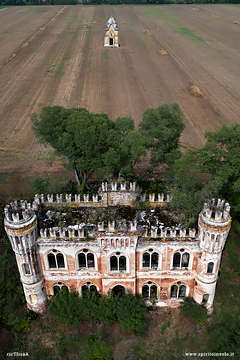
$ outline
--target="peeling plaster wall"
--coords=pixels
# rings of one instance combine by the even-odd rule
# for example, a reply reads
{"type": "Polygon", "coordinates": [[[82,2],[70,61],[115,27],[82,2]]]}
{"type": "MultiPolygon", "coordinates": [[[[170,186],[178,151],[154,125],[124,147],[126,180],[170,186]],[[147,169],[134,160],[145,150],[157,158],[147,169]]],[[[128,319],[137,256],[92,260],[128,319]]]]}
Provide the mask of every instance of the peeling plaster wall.
{"type": "MultiPolygon", "coordinates": [[[[193,296],[198,303],[202,303],[204,295],[208,297],[206,306],[210,312],[212,310],[222,253],[231,224],[230,209],[228,203],[222,212],[223,203],[219,199],[217,207],[212,218],[212,210],[205,205],[199,216],[199,231],[198,236],[190,228],[188,235],[182,230],[176,236],[176,229],[171,229],[169,233],[158,233],[151,230],[151,237],[146,231],[144,237],[137,229],[137,223],[131,225],[130,229],[123,232],[115,229],[115,223],[110,223],[106,230],[102,224],[98,225],[98,231],[92,234],[92,240],[84,239],[84,231],[74,235],[72,231],[68,231],[68,235],[57,236],[51,228],[49,232],[40,229],[40,238],[37,232],[37,214],[40,198],[36,194],[33,206],[21,202],[22,215],[17,213],[17,201],[5,208],[5,228],[10,242],[15,253],[28,308],[40,313],[46,311],[47,295],[54,295],[53,286],[58,283],[64,284],[70,289],[75,289],[81,296],[81,287],[87,282],[94,284],[100,293],[106,294],[116,286],[120,285],[134,294],[142,294],[142,287],[146,284],[157,286],[157,306],[178,307],[183,299],[171,298],[171,288],[173,284],[186,286],[186,296],[193,296]],[[173,256],[177,252],[182,255],[186,252],[190,255],[187,268],[173,267],[173,256]],[[48,253],[56,254],[61,253],[64,260],[64,267],[56,268],[49,268],[48,253]],[[79,267],[78,253],[93,253],[94,266],[79,267]],[[154,263],[154,268],[143,266],[143,256],[145,252],[158,254],[158,264],[154,263]],[[122,255],[126,260],[126,269],[111,270],[110,259],[112,255],[119,260],[122,255]],[[208,263],[213,263],[212,273],[208,273],[208,263]]],[[[102,184],[102,201],[110,205],[115,205],[119,202],[126,205],[133,204],[136,198],[136,190],[126,191],[126,185],[121,186],[121,191],[109,191],[106,184],[102,184]]],[[[49,196],[50,205],[54,196],[49,196]]],[[[116,189],[116,185],[112,184],[112,190],[116,189]]],[[[45,204],[42,196],[42,204],[45,204]]]]}

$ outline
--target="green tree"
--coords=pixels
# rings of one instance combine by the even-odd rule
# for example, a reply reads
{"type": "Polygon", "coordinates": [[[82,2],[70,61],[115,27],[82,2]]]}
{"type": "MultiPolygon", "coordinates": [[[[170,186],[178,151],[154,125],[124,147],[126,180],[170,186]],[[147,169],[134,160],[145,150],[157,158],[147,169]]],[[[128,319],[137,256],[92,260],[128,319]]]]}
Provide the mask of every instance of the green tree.
{"type": "Polygon", "coordinates": [[[187,214],[187,218],[196,216],[206,199],[213,197],[220,197],[230,202],[236,214],[240,212],[240,159],[239,155],[240,141],[240,124],[232,124],[231,126],[225,125],[218,132],[206,132],[205,135],[207,141],[204,147],[200,148],[186,150],[181,157],[175,164],[175,182],[172,190],[174,197],[173,203],[169,206],[173,208],[176,207],[177,211],[187,214]]]}
{"type": "Polygon", "coordinates": [[[185,127],[183,120],[183,114],[178,104],[174,103],[172,104],[165,104],[155,109],[148,109],[144,112],[142,121],[139,126],[140,129],[143,135],[147,140],[147,147],[151,152],[150,165],[151,163],[151,170],[164,164],[170,166],[182,155],[179,149],[179,139],[181,134],[185,127]]]}
{"type": "Polygon", "coordinates": [[[193,298],[189,296],[190,297],[185,297],[182,304],[180,305],[180,309],[183,314],[187,317],[191,318],[193,321],[201,323],[205,320],[207,319],[207,311],[206,307],[202,304],[198,304],[193,298]]]}
{"type": "Polygon", "coordinates": [[[111,134],[108,141],[109,146],[109,150],[106,154],[104,161],[106,166],[102,169],[102,173],[106,174],[111,173],[119,178],[122,174],[127,177],[135,175],[134,167],[139,160],[141,156],[146,156],[146,140],[140,131],[135,129],[134,124],[134,120],[130,117],[124,117],[122,118],[118,117],[115,122],[115,128],[116,132],[111,134]]]}
{"type": "Polygon", "coordinates": [[[36,136],[46,145],[51,145],[57,155],[64,156],[67,161],[64,165],[70,170],[74,171],[76,181],[80,186],[80,179],[84,185],[96,170],[102,179],[107,178],[109,174],[118,175],[122,173],[134,172],[134,167],[140,157],[146,155],[145,140],[140,131],[136,130],[134,126],[134,122],[130,117],[121,118],[117,118],[115,123],[109,119],[106,113],[97,114],[89,113],[85,108],[78,108],[66,109],[60,106],[54,106],[50,107],[44,107],[40,115],[34,114],[32,116],[33,129],[36,136]]]}
{"type": "Polygon", "coordinates": [[[33,129],[35,134],[41,141],[47,145],[51,145],[57,155],[62,155],[67,159],[66,167],[74,172],[76,181],[80,186],[80,178],[84,185],[94,171],[97,171],[104,166],[104,154],[109,150],[108,142],[108,138],[114,130],[114,122],[110,120],[106,114],[97,114],[89,113],[85,108],[78,108],[66,109],[60,106],[54,106],[50,107],[44,107],[40,115],[34,114],[32,116],[33,129]]]}

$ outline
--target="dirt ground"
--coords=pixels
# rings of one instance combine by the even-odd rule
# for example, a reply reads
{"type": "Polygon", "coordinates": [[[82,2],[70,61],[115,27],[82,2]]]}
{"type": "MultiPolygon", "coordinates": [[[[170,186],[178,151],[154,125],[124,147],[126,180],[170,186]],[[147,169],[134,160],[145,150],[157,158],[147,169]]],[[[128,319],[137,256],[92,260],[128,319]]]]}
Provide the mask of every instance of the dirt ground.
{"type": "Polygon", "coordinates": [[[30,114],[41,111],[42,106],[59,105],[67,107],[84,107],[93,112],[106,112],[113,120],[119,116],[132,116],[137,124],[141,121],[143,112],[148,108],[156,107],[164,103],[178,102],[185,116],[186,128],[181,137],[181,148],[200,147],[204,144],[204,131],[218,131],[224,123],[240,122],[240,74],[239,70],[240,36],[240,26],[233,23],[239,19],[240,7],[236,5],[208,5],[120,6],[69,6],[10,7],[0,11],[0,140],[0,164],[3,173],[20,173],[31,176],[42,171],[63,171],[59,162],[50,167],[46,161],[52,150],[39,144],[32,134],[30,114]],[[119,28],[120,48],[103,48],[103,40],[106,21],[111,14],[115,18],[119,28]],[[198,97],[191,95],[189,88],[193,85],[198,86],[204,96],[198,97]],[[160,50],[165,50],[165,56],[161,56],[160,50]]]}
{"type": "MultiPolygon", "coordinates": [[[[58,349],[57,341],[59,332],[64,333],[64,338],[68,343],[67,338],[73,334],[75,334],[79,342],[86,336],[92,335],[98,337],[99,333],[102,333],[104,342],[112,347],[111,359],[118,360],[129,359],[127,360],[146,359],[144,356],[136,356],[133,351],[134,344],[144,344],[149,353],[147,359],[152,352],[155,354],[154,359],[158,358],[156,355],[159,353],[159,359],[162,359],[165,354],[162,353],[163,349],[168,350],[166,344],[162,349],[160,344],[169,343],[175,339],[179,339],[181,345],[177,351],[182,355],[191,348],[191,341],[187,341],[188,338],[194,337],[196,343],[200,343],[203,348],[208,343],[204,333],[204,324],[195,323],[190,319],[182,315],[179,309],[173,309],[161,308],[155,311],[150,311],[145,319],[148,325],[148,330],[143,338],[139,336],[134,332],[129,333],[123,332],[119,321],[115,321],[113,325],[109,327],[102,323],[95,324],[88,321],[82,322],[80,326],[75,328],[68,328],[62,323],[58,322],[53,318],[47,315],[41,316],[27,334],[27,346],[30,356],[32,356],[32,347],[36,343],[39,349],[53,349],[56,353],[58,349]],[[39,325],[40,321],[43,325],[41,330],[39,325]]],[[[73,347],[69,352],[69,344],[67,354],[64,358],[70,360],[82,357],[76,357],[77,350],[73,347]]],[[[54,359],[60,359],[54,353],[50,356],[54,359]]],[[[209,325],[212,319],[207,319],[205,325],[209,325]]]]}

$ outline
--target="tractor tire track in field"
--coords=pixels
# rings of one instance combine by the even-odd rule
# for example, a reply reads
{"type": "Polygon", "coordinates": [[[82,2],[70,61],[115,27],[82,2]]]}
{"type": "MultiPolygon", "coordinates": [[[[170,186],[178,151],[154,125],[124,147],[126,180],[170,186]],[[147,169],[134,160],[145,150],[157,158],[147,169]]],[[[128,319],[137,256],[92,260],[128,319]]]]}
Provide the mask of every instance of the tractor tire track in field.
{"type": "MultiPolygon", "coordinates": [[[[203,133],[207,130],[214,131],[220,129],[223,123],[239,122],[240,102],[240,78],[238,63],[238,55],[240,48],[235,46],[239,28],[227,22],[227,36],[221,37],[220,28],[224,33],[224,13],[226,8],[228,20],[234,13],[233,6],[215,6],[216,19],[201,11],[193,11],[190,6],[105,6],[78,6],[57,7],[63,12],[56,17],[50,7],[42,7],[40,21],[36,14],[33,20],[29,14],[23,16],[30,21],[24,35],[34,28],[27,41],[19,35],[14,39],[10,33],[5,38],[15,40],[15,51],[12,44],[6,52],[11,60],[1,68],[0,107],[0,123],[1,129],[0,142],[0,160],[3,171],[14,170],[20,172],[28,171],[30,167],[33,173],[49,170],[45,160],[52,151],[38,143],[33,134],[29,115],[40,112],[43,106],[59,105],[67,107],[84,107],[95,113],[106,112],[113,121],[119,116],[131,116],[137,126],[142,119],[143,112],[148,108],[155,108],[165,103],[178,102],[184,113],[186,127],[181,137],[180,144],[182,149],[202,146],[205,141],[203,133]],[[116,18],[119,29],[119,39],[121,47],[116,49],[103,47],[106,20],[112,15],[116,18]],[[191,38],[180,35],[177,31],[179,27],[192,29],[207,41],[196,43],[191,38]],[[203,92],[203,98],[199,99],[189,94],[189,86],[195,82],[203,92]],[[204,34],[206,20],[208,32],[211,28],[215,38],[211,41],[204,34]],[[178,15],[178,24],[168,23],[168,19],[175,19],[178,15]],[[162,56],[158,52],[164,48],[169,56],[162,56]],[[161,9],[160,19],[155,16],[155,10],[161,9]],[[144,34],[145,29],[150,30],[151,36],[144,34]],[[34,25],[36,18],[38,26],[34,25]]],[[[7,28],[10,18],[15,32],[19,30],[19,25],[15,25],[14,19],[18,19],[19,8],[15,7],[1,13],[0,21],[4,13],[9,15],[4,19],[7,28]]],[[[55,163],[51,170],[62,169],[55,163]]],[[[209,9],[206,4],[202,9],[209,9]]]]}
{"type": "Polygon", "coordinates": [[[67,7],[67,5],[65,5],[62,9],[58,11],[56,15],[45,23],[36,31],[34,35],[33,35],[18,48],[14,53],[1,65],[0,66],[0,70],[5,66],[14,58],[18,55],[21,50],[22,49],[29,45],[32,41],[36,39],[36,38],[40,33],[46,29],[46,25],[51,22],[56,20],[59,15],[63,13],[63,12],[67,7]]]}

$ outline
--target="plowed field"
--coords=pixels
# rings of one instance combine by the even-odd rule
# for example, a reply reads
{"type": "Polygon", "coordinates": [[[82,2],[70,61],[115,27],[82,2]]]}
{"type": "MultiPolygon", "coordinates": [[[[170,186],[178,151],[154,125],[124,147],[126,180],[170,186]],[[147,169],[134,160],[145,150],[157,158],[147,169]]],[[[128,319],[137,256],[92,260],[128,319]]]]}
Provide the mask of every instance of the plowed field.
{"type": "MultiPolygon", "coordinates": [[[[30,114],[34,112],[40,113],[42,107],[56,104],[68,107],[84,107],[93,112],[106,112],[112,120],[119,116],[132,116],[137,124],[141,121],[142,113],[148,108],[171,102],[178,102],[185,116],[186,128],[181,138],[181,148],[199,147],[204,144],[204,131],[216,131],[225,123],[240,122],[240,25],[234,22],[240,22],[240,6],[225,5],[123,6],[50,6],[6,8],[0,11],[0,155],[1,167],[4,172],[19,172],[32,175],[38,172],[47,170],[46,160],[52,150],[37,143],[31,128],[30,114]],[[115,18],[119,28],[120,48],[103,48],[104,31],[107,19],[111,14],[115,18]],[[189,92],[190,85],[197,85],[203,93],[203,97],[195,97],[189,92]],[[168,55],[162,56],[158,50],[165,50],[168,55]]],[[[62,168],[56,164],[51,169],[56,171],[62,168]]]]}

